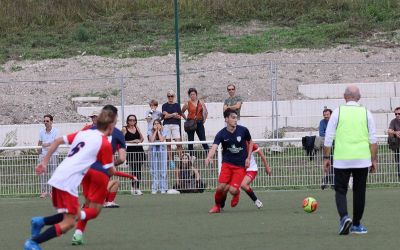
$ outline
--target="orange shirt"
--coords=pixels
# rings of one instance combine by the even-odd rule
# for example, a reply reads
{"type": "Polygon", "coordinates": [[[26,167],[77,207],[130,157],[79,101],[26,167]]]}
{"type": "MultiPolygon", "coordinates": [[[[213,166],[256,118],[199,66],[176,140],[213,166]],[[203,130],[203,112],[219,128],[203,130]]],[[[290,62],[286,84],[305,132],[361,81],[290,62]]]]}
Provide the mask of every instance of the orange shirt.
{"type": "Polygon", "coordinates": [[[197,111],[197,115],[195,114],[196,112],[196,105],[194,105],[190,100],[188,103],[188,114],[187,118],[190,119],[195,119],[200,121],[204,120],[203,115],[203,108],[201,102],[197,102],[199,106],[198,107],[197,111]]]}

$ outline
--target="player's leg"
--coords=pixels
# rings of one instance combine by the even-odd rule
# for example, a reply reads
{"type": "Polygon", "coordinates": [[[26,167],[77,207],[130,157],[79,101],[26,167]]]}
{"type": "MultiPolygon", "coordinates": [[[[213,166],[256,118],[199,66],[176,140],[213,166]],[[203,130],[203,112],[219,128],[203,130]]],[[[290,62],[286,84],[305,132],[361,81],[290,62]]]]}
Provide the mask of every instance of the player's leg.
{"type": "Polygon", "coordinates": [[[229,189],[227,188],[229,181],[230,183],[232,173],[231,169],[225,164],[223,163],[222,165],[220,174],[218,179],[218,183],[215,194],[214,198],[215,200],[215,204],[208,213],[219,213],[220,209],[224,202],[226,198],[227,193],[229,189]]]}
{"type": "Polygon", "coordinates": [[[90,175],[91,182],[87,185],[81,185],[86,188],[84,191],[85,197],[89,200],[89,204],[83,207],[81,211],[79,220],[77,224],[75,232],[72,239],[72,245],[79,245],[83,244],[83,234],[85,231],[88,221],[96,218],[100,213],[108,192],[107,187],[109,181],[109,177],[105,174],[101,172],[96,170],[90,169],[86,175],[90,175]]]}
{"type": "Polygon", "coordinates": [[[239,201],[240,197],[240,187],[244,177],[246,174],[246,172],[244,168],[234,167],[236,168],[232,168],[232,175],[231,180],[229,184],[230,184],[229,192],[231,193],[233,197],[231,201],[231,207],[236,207],[239,201]]]}
{"type": "Polygon", "coordinates": [[[117,192],[120,186],[120,181],[117,179],[113,179],[108,182],[108,186],[107,188],[108,192],[106,197],[105,202],[103,207],[108,208],[118,208],[119,206],[116,202],[115,204],[115,200],[117,193],[117,192]]]}
{"type": "Polygon", "coordinates": [[[53,188],[52,192],[53,196],[52,198],[54,207],[60,212],[52,216],[44,217],[36,217],[32,219],[32,239],[25,241],[24,249],[40,249],[39,244],[47,241],[51,239],[59,236],[74,227],[77,218],[79,213],[79,205],[78,198],[64,191],[53,188]],[[50,226],[47,229],[42,232],[41,233],[41,229],[46,225],[50,226]]]}
{"type": "Polygon", "coordinates": [[[241,187],[252,200],[258,208],[264,207],[261,201],[259,200],[250,186],[250,185],[254,180],[257,174],[257,171],[247,171],[245,176],[241,184],[241,187]]]}
{"type": "Polygon", "coordinates": [[[340,217],[339,228],[339,235],[345,235],[349,233],[352,222],[348,215],[347,204],[347,199],[348,183],[350,178],[351,170],[349,169],[342,169],[334,168],[335,174],[334,178],[335,192],[335,197],[337,209],[340,217]]]}
{"type": "Polygon", "coordinates": [[[353,234],[354,233],[359,234],[363,234],[367,233],[367,229],[360,223],[364,212],[365,204],[366,184],[368,175],[368,168],[359,168],[352,170],[353,180],[353,226],[351,230],[353,234]]]}

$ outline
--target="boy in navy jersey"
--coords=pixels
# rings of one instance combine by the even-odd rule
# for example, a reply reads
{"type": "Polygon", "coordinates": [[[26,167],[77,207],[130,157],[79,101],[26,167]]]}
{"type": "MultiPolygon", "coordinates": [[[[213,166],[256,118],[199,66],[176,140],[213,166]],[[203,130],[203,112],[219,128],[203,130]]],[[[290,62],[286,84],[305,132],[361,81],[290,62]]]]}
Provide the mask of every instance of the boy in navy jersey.
{"type": "Polygon", "coordinates": [[[219,213],[221,210],[221,205],[224,201],[228,192],[229,192],[234,196],[240,195],[240,186],[243,179],[246,174],[246,168],[250,166],[250,161],[253,144],[249,130],[243,126],[237,125],[237,115],[236,111],[229,109],[224,111],[225,121],[227,126],[218,132],[214,140],[213,144],[205,161],[205,164],[208,165],[213,157],[220,143],[222,144],[223,151],[222,154],[223,155],[221,171],[219,177],[215,195],[215,204],[208,213],[219,213]]]}

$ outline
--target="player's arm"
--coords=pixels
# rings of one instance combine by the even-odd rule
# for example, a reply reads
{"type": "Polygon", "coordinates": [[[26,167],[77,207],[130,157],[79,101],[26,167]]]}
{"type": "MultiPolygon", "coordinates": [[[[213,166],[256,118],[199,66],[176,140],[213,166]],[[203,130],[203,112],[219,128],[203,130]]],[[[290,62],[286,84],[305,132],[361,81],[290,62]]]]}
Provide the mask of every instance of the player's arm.
{"type": "Polygon", "coordinates": [[[252,140],[249,132],[247,129],[247,136],[249,140],[247,142],[248,147],[247,148],[247,157],[245,161],[245,168],[248,168],[250,165],[251,156],[253,149],[254,142],[252,140]]]}
{"type": "Polygon", "coordinates": [[[213,144],[211,147],[211,149],[209,151],[207,158],[205,160],[205,165],[208,166],[208,165],[211,161],[211,160],[215,154],[218,147],[218,145],[217,144],[213,144]]]}
{"type": "Polygon", "coordinates": [[[126,152],[125,148],[119,148],[118,151],[118,157],[115,159],[114,164],[116,166],[118,166],[124,163],[126,159],[126,152]]]}
{"type": "Polygon", "coordinates": [[[370,144],[371,160],[372,164],[370,170],[371,173],[375,173],[377,168],[377,154],[378,148],[377,143],[372,143],[374,144],[370,144]]]}
{"type": "Polygon", "coordinates": [[[271,171],[272,172],[270,167],[267,161],[266,157],[262,151],[261,149],[257,151],[258,154],[262,160],[265,167],[265,171],[266,171],[268,175],[271,175],[271,171]]]}
{"type": "Polygon", "coordinates": [[[65,144],[64,138],[62,137],[58,137],[60,138],[55,139],[48,149],[48,151],[47,153],[41,162],[36,166],[35,170],[37,174],[40,174],[45,172],[46,171],[46,167],[52,155],[57,149],[59,145],[65,144]]]}

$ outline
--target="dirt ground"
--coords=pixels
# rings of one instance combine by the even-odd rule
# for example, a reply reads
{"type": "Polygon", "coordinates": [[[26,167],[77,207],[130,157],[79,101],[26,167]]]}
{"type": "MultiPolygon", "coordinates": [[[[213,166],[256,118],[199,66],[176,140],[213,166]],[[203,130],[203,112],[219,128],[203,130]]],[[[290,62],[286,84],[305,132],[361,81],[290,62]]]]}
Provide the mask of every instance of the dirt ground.
{"type": "MultiPolygon", "coordinates": [[[[119,59],[83,55],[72,58],[35,61],[10,61],[0,66],[0,82],[2,89],[0,96],[0,124],[39,123],[45,113],[54,114],[57,122],[75,122],[88,120],[76,112],[76,106],[112,104],[121,105],[121,85],[125,105],[134,104],[145,104],[152,99],[158,100],[160,104],[166,102],[166,92],[170,89],[176,90],[175,54],[160,57],[119,59]],[[72,103],[71,98],[79,96],[98,96],[103,99],[99,104],[72,103]]],[[[297,99],[305,98],[298,92],[297,86],[301,84],[391,82],[400,80],[400,50],[395,48],[386,48],[366,46],[353,47],[348,45],[343,45],[335,48],[319,50],[286,50],[270,53],[248,54],[237,54],[211,53],[206,55],[190,56],[183,55],[181,61],[181,101],[187,100],[186,90],[190,87],[197,87],[200,98],[208,102],[221,102],[227,97],[226,85],[231,82],[237,85],[237,92],[246,101],[271,101],[271,83],[275,81],[277,85],[278,100],[297,99]]]]}

